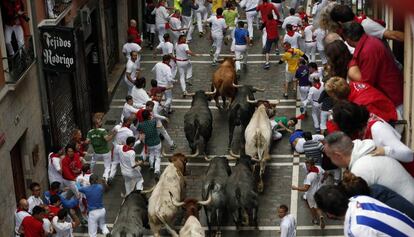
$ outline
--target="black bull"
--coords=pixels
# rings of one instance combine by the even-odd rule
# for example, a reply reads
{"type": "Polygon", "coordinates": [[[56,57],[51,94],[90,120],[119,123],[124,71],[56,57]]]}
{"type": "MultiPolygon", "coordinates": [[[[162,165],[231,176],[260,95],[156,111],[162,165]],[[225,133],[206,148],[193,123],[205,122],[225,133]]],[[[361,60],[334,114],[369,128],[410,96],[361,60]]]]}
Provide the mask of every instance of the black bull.
{"type": "Polygon", "coordinates": [[[186,138],[193,153],[195,153],[197,149],[200,142],[200,137],[203,137],[204,143],[204,152],[206,155],[207,144],[211,137],[212,131],[212,115],[211,111],[208,106],[208,94],[207,96],[203,90],[198,90],[193,96],[191,107],[189,111],[185,114],[184,119],[184,129],[186,138]]]}
{"type": "Polygon", "coordinates": [[[249,123],[252,116],[255,111],[255,104],[247,102],[247,97],[250,100],[255,100],[254,93],[258,91],[263,91],[261,90],[249,85],[242,85],[244,86],[239,85],[237,89],[236,97],[230,106],[229,113],[229,139],[228,148],[231,149],[232,145],[233,136],[234,130],[236,126],[241,126],[241,138],[242,140],[241,147],[243,147],[245,143],[244,140],[244,133],[245,129],[249,123]]]}
{"type": "Polygon", "coordinates": [[[138,191],[133,191],[127,196],[122,204],[117,218],[114,224],[113,229],[111,235],[113,237],[142,237],[145,232],[144,227],[149,229],[148,222],[148,218],[147,207],[148,203],[146,197],[138,191]]]}

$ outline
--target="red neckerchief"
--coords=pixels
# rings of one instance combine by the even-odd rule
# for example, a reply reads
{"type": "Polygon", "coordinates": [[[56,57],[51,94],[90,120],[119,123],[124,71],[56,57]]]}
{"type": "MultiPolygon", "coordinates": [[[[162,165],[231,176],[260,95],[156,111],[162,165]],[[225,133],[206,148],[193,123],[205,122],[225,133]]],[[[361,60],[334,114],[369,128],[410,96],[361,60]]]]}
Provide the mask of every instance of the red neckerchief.
{"type": "Polygon", "coordinates": [[[317,89],[319,89],[321,87],[321,83],[319,82],[317,83],[313,86],[317,89]]]}
{"type": "Polygon", "coordinates": [[[130,125],[128,125],[122,124],[122,127],[130,128],[130,125]]]}
{"type": "Polygon", "coordinates": [[[216,18],[219,19],[225,18],[222,16],[218,16],[217,14],[216,18]]]}
{"type": "Polygon", "coordinates": [[[123,152],[127,152],[133,150],[134,150],[134,149],[126,145],[125,144],[122,148],[123,152]]]}
{"type": "Polygon", "coordinates": [[[161,3],[158,3],[157,8],[161,7],[161,6],[165,7],[165,4],[163,2],[159,2],[161,3]]]}
{"type": "Polygon", "coordinates": [[[356,16],[354,17],[354,21],[360,24],[363,23],[361,22],[367,18],[365,14],[360,14],[362,15],[356,16]]]}
{"type": "Polygon", "coordinates": [[[311,166],[308,170],[309,173],[314,172],[315,173],[319,173],[319,169],[315,166],[311,166]]]}
{"type": "Polygon", "coordinates": [[[288,36],[293,37],[293,36],[295,32],[296,31],[291,30],[293,31],[288,30],[287,33],[288,36]]]}
{"type": "Polygon", "coordinates": [[[19,208],[17,208],[16,213],[19,213],[21,211],[25,211],[23,209],[19,208]]]}
{"type": "Polygon", "coordinates": [[[171,68],[172,68],[169,64],[169,63],[162,62],[165,64],[171,68]]]}
{"type": "Polygon", "coordinates": [[[50,190],[49,191],[50,196],[57,195],[58,193],[58,192],[50,190]]]}
{"type": "Polygon", "coordinates": [[[54,158],[59,158],[60,156],[60,155],[56,153],[52,153],[50,157],[51,159],[54,158]]]}
{"type": "Polygon", "coordinates": [[[174,13],[171,17],[177,18],[177,19],[181,20],[181,16],[180,18],[177,14],[174,13]]]}

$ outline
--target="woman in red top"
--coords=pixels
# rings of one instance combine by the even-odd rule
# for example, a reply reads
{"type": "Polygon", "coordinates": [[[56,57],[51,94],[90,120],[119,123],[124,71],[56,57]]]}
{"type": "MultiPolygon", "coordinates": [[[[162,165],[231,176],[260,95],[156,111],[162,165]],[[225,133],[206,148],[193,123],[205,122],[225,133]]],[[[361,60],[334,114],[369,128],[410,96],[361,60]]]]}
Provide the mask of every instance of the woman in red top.
{"type": "Polygon", "coordinates": [[[141,45],[142,41],[139,33],[137,29],[137,24],[135,20],[133,19],[130,20],[130,25],[127,31],[128,36],[133,36],[133,42],[139,44],[137,45],[141,45]]]}
{"type": "Polygon", "coordinates": [[[77,176],[81,173],[82,165],[79,154],[76,151],[76,145],[73,143],[69,143],[65,148],[66,156],[63,158],[62,163],[62,174],[64,181],[64,185],[69,187],[77,196],[78,192],[76,185],[76,180],[77,176]]]}

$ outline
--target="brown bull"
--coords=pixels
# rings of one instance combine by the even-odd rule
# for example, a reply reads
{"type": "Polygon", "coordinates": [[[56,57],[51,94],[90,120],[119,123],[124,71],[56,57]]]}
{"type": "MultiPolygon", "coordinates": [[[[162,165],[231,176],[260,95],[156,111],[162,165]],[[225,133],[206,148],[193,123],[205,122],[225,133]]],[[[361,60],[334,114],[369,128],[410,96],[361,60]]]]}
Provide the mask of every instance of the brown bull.
{"type": "Polygon", "coordinates": [[[237,88],[232,85],[237,83],[236,79],[235,60],[230,57],[226,57],[223,61],[218,69],[214,72],[212,80],[212,91],[217,88],[217,93],[215,94],[214,99],[218,108],[220,108],[219,100],[219,96],[221,96],[223,101],[223,108],[227,107],[226,106],[226,98],[230,98],[230,103],[233,101],[237,91],[237,88]]]}

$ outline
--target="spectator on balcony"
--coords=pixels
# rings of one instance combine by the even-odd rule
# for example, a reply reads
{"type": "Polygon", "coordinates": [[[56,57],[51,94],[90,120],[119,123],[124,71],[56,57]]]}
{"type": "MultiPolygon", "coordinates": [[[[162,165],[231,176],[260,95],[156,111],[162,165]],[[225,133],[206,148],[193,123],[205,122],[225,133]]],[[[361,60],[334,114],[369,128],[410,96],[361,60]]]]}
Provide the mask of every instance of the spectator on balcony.
{"type": "Polygon", "coordinates": [[[51,18],[55,19],[56,17],[57,19],[57,16],[54,11],[55,5],[55,0],[46,0],[47,9],[48,13],[48,17],[51,18]]]}
{"type": "Polygon", "coordinates": [[[19,49],[24,47],[24,34],[22,26],[23,21],[27,21],[31,20],[25,15],[24,9],[24,5],[22,0],[2,0],[2,11],[3,21],[5,25],[4,34],[6,45],[8,55],[13,56],[16,52],[12,45],[12,34],[14,33],[16,38],[18,47],[19,49]]]}
{"type": "Polygon", "coordinates": [[[129,27],[127,31],[128,37],[133,37],[133,42],[139,45],[141,45],[142,42],[140,34],[137,28],[137,24],[136,20],[132,19],[131,18],[129,27]]]}

